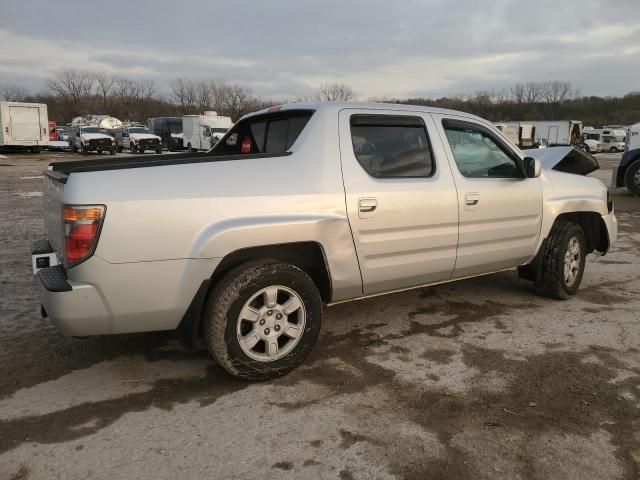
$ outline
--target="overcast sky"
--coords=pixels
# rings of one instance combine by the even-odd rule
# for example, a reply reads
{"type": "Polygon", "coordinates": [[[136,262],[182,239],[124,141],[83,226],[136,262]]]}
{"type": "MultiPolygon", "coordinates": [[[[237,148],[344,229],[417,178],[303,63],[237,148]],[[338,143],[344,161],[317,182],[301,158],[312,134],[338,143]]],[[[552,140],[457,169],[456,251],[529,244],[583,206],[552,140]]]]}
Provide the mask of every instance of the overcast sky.
{"type": "Polygon", "coordinates": [[[230,1],[162,0],[92,1],[0,0],[0,83],[19,83],[33,90],[43,90],[47,76],[60,68],[90,69],[154,80],[165,91],[169,80],[178,76],[197,78],[219,77],[251,87],[255,94],[269,97],[300,96],[314,93],[321,83],[343,82],[352,86],[359,98],[382,97],[440,96],[508,86],[517,82],[559,79],[573,82],[584,94],[617,95],[640,90],[640,0],[481,0],[238,0],[230,1]]]}

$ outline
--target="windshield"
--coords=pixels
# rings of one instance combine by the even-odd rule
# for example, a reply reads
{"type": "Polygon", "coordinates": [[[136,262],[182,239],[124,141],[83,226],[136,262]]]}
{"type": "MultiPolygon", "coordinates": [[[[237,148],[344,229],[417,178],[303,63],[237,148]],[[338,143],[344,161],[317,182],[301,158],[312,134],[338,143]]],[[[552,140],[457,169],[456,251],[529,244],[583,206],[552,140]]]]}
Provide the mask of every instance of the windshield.
{"type": "Polygon", "coordinates": [[[82,133],[99,133],[108,135],[107,131],[104,129],[97,127],[84,127],[80,129],[82,133]]]}
{"type": "Polygon", "coordinates": [[[171,134],[172,133],[183,133],[183,128],[181,120],[180,122],[168,122],[165,124],[165,128],[169,130],[171,134]]]}
{"type": "Polygon", "coordinates": [[[229,130],[225,128],[213,128],[211,129],[212,133],[225,133],[229,130]]]}
{"type": "Polygon", "coordinates": [[[130,133],[149,133],[149,131],[147,128],[141,127],[134,127],[136,128],[131,128],[127,131],[130,133]]]}

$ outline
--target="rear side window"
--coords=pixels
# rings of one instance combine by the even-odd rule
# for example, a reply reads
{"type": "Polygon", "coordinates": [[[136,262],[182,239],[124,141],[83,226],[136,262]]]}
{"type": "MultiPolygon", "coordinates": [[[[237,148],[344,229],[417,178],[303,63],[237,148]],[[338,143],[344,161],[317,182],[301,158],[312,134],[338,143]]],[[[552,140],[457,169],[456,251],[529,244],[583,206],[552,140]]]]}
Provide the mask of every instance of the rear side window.
{"type": "Polygon", "coordinates": [[[426,128],[421,118],[415,117],[384,115],[352,115],[350,122],[352,143],[356,158],[365,171],[372,176],[378,178],[393,178],[428,177],[434,174],[434,166],[433,157],[426,128]]]}
{"type": "Polygon", "coordinates": [[[284,153],[289,150],[304,128],[313,114],[313,110],[289,110],[250,117],[237,123],[221,141],[212,149],[212,154],[228,155],[239,154],[253,154],[260,153],[273,154],[284,153]]]}

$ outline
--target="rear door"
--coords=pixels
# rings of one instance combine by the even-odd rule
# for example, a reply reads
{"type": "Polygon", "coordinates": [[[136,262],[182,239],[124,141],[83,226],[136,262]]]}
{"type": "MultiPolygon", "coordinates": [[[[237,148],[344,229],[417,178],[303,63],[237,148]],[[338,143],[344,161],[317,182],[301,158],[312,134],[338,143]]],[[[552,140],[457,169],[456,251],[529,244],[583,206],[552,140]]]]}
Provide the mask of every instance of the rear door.
{"type": "Polygon", "coordinates": [[[348,217],[352,231],[362,275],[364,293],[369,294],[405,288],[449,279],[454,269],[458,236],[458,201],[455,187],[447,161],[429,114],[363,109],[344,109],[339,114],[340,147],[348,217]]]}
{"type": "Polygon", "coordinates": [[[15,106],[9,106],[10,128],[12,139],[16,141],[38,141],[42,139],[41,133],[46,127],[40,125],[40,109],[37,107],[15,106]]]}
{"type": "Polygon", "coordinates": [[[542,187],[540,178],[525,178],[521,158],[495,130],[484,124],[462,117],[433,115],[443,138],[457,188],[459,208],[459,239],[454,277],[458,278],[477,274],[488,273],[521,265],[534,255],[540,231],[542,218],[542,187]]]}

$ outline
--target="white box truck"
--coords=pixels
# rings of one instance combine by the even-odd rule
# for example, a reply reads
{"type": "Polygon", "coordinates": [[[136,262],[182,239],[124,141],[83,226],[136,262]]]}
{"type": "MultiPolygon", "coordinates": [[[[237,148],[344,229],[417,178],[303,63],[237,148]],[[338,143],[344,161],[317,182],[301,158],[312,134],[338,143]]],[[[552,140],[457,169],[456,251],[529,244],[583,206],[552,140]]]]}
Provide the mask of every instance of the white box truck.
{"type": "Polygon", "coordinates": [[[214,111],[205,111],[204,115],[186,115],[182,117],[183,129],[183,144],[189,151],[202,150],[208,150],[216,144],[233,125],[233,123],[230,117],[220,116],[214,111]]]}
{"type": "Polygon", "coordinates": [[[39,103],[7,102],[0,102],[0,148],[7,149],[28,149],[35,153],[39,152],[41,148],[49,146],[49,140],[47,105],[39,103]]]}

